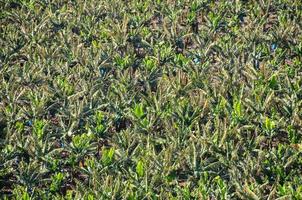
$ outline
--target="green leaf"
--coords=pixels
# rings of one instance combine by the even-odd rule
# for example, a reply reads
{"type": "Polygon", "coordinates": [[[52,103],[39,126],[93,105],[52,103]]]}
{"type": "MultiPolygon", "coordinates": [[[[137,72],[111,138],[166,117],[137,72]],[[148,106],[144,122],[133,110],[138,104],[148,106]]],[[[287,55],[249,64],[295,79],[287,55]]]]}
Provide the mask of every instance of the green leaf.
{"type": "Polygon", "coordinates": [[[87,199],[88,200],[94,200],[94,196],[92,194],[88,194],[87,199]]]}
{"type": "Polygon", "coordinates": [[[275,128],[275,124],[270,118],[266,117],[265,120],[264,125],[265,123],[265,128],[267,131],[271,131],[275,128]]]}
{"type": "Polygon", "coordinates": [[[136,168],[136,173],[137,173],[139,177],[143,177],[144,175],[144,165],[142,161],[138,161],[136,168]]]}
{"type": "Polygon", "coordinates": [[[136,104],[134,109],[134,113],[135,117],[139,118],[139,119],[143,117],[144,116],[143,105],[144,104],[136,104]]]}
{"type": "Polygon", "coordinates": [[[52,176],[52,182],[50,186],[50,190],[53,191],[57,191],[60,187],[63,181],[64,175],[60,172],[52,176]]]}
{"type": "Polygon", "coordinates": [[[143,63],[147,70],[152,71],[156,68],[156,64],[157,64],[155,59],[151,57],[146,57],[143,62],[143,63]]]}
{"type": "Polygon", "coordinates": [[[235,100],[233,106],[233,110],[232,114],[235,120],[242,120],[243,116],[242,109],[242,105],[240,100],[235,100]]]}
{"type": "Polygon", "coordinates": [[[102,122],[102,121],[104,118],[104,116],[102,112],[101,111],[97,111],[95,115],[95,118],[97,122],[98,123],[102,122]]]}
{"type": "Polygon", "coordinates": [[[28,193],[26,192],[24,192],[22,196],[22,200],[30,200],[30,197],[28,193]]]}
{"type": "Polygon", "coordinates": [[[96,127],[96,132],[99,133],[103,133],[105,129],[105,126],[102,124],[98,124],[96,127]]]}
{"type": "Polygon", "coordinates": [[[272,89],[277,89],[278,87],[278,82],[275,75],[274,75],[270,78],[269,83],[269,87],[272,89]]]}
{"type": "Polygon", "coordinates": [[[112,163],[115,152],[115,150],[112,146],[112,148],[108,149],[110,150],[103,148],[102,155],[102,163],[106,166],[110,165],[112,163]]]}
{"type": "Polygon", "coordinates": [[[44,128],[46,124],[44,120],[35,120],[34,124],[33,125],[33,132],[37,137],[39,140],[43,138],[44,132],[44,128]]]}
{"type": "Polygon", "coordinates": [[[90,144],[90,142],[93,136],[91,135],[89,135],[85,133],[86,134],[76,135],[72,138],[72,145],[74,149],[78,152],[80,152],[88,148],[90,144]]]}

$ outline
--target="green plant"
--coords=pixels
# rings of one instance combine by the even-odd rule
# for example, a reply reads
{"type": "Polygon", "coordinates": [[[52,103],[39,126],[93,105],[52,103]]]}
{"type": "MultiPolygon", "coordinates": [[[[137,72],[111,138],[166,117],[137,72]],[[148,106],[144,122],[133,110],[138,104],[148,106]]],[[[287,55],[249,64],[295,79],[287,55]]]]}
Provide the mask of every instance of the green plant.
{"type": "Polygon", "coordinates": [[[144,165],[142,161],[140,159],[137,163],[136,168],[136,172],[139,177],[143,177],[145,173],[144,165]]]}
{"type": "Polygon", "coordinates": [[[43,139],[44,134],[45,130],[46,122],[43,120],[35,120],[33,124],[33,132],[36,137],[40,140],[43,139]]]}
{"type": "Polygon", "coordinates": [[[82,153],[82,154],[86,152],[90,146],[91,144],[91,140],[93,139],[93,135],[91,135],[84,133],[85,134],[76,135],[72,137],[72,141],[71,146],[72,150],[76,153],[82,153]]]}
{"type": "Polygon", "coordinates": [[[134,116],[139,119],[143,118],[144,114],[145,116],[143,105],[141,102],[140,104],[136,104],[133,111],[134,116]]]}
{"type": "Polygon", "coordinates": [[[62,184],[64,177],[64,175],[63,174],[59,172],[59,173],[54,174],[51,178],[52,180],[50,187],[50,191],[54,192],[58,191],[62,184]]]}
{"type": "Polygon", "coordinates": [[[95,118],[96,125],[95,130],[97,134],[101,135],[105,132],[106,128],[106,125],[104,123],[104,114],[102,112],[98,111],[97,113],[96,111],[95,118]]]}
{"type": "Polygon", "coordinates": [[[267,117],[265,117],[264,122],[264,130],[270,135],[272,134],[274,130],[276,125],[275,126],[275,122],[271,119],[267,117]]]}
{"type": "Polygon", "coordinates": [[[110,165],[113,161],[114,156],[115,152],[114,148],[107,149],[103,148],[102,153],[102,163],[106,166],[110,165]]]}
{"type": "Polygon", "coordinates": [[[125,1],[111,0],[67,1],[7,0],[1,2],[0,25],[0,199],[301,199],[301,181],[302,115],[301,40],[302,2],[298,0],[287,1],[213,1],[203,0],[185,1],[139,0],[125,1]]]}
{"type": "Polygon", "coordinates": [[[74,92],[74,87],[69,83],[67,79],[61,76],[58,76],[57,79],[57,84],[59,88],[60,88],[62,92],[68,96],[72,95],[74,92]]]}

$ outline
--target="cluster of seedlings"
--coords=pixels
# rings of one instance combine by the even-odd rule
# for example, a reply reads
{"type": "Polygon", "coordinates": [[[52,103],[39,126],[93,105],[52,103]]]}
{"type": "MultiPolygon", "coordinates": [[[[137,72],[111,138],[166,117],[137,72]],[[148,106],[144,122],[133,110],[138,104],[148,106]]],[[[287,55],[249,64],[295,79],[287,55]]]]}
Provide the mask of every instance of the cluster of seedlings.
{"type": "Polygon", "coordinates": [[[221,0],[101,0],[5,0],[0,3],[0,199],[7,199],[182,199],[281,199],[302,199],[302,0],[221,0]]]}

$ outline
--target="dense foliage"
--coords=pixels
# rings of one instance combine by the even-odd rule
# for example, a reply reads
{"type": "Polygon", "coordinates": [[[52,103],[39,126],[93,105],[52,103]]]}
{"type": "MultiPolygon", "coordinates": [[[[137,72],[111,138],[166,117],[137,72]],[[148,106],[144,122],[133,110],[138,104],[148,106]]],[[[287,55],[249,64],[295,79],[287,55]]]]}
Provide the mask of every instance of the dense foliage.
{"type": "Polygon", "coordinates": [[[220,1],[202,0],[146,0],[142,1],[136,0],[1,0],[0,29],[0,198],[27,199],[252,199],[302,199],[302,0],[224,0],[220,1]]]}

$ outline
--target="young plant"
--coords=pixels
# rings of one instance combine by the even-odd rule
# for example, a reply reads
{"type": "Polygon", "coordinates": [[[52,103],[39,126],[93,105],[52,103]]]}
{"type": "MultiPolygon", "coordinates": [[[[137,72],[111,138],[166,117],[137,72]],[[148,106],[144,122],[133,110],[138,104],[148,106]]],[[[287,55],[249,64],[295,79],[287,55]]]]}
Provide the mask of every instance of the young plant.
{"type": "Polygon", "coordinates": [[[113,147],[109,149],[103,148],[102,153],[102,162],[104,166],[106,166],[110,165],[113,161],[115,153],[115,149],[113,147]]]}
{"type": "Polygon", "coordinates": [[[96,125],[95,130],[98,136],[99,134],[99,136],[103,135],[106,130],[106,127],[104,121],[104,115],[101,111],[97,111],[95,115],[95,119],[96,125]]]}
{"type": "Polygon", "coordinates": [[[243,113],[241,100],[235,99],[233,103],[233,108],[232,113],[233,123],[237,123],[243,120],[244,119],[244,115],[243,113]]]}
{"type": "Polygon", "coordinates": [[[39,139],[37,140],[42,140],[44,136],[44,133],[46,125],[46,121],[44,120],[35,120],[33,124],[33,131],[34,135],[39,139]]]}
{"type": "Polygon", "coordinates": [[[142,119],[145,115],[144,108],[143,109],[143,105],[141,102],[140,104],[136,104],[133,110],[133,112],[134,116],[138,119],[142,119]]]}
{"type": "Polygon", "coordinates": [[[69,82],[67,79],[61,76],[58,76],[57,79],[57,84],[59,88],[63,93],[64,94],[68,96],[72,95],[74,92],[74,88],[69,82]]]}
{"type": "Polygon", "coordinates": [[[265,117],[263,124],[264,130],[269,136],[273,136],[272,135],[274,131],[275,127],[276,126],[274,121],[268,117],[265,117]]]}
{"type": "Polygon", "coordinates": [[[123,57],[118,55],[118,56],[115,57],[114,62],[117,67],[122,70],[127,68],[131,62],[131,59],[129,55],[123,57]]]}
{"type": "Polygon", "coordinates": [[[51,179],[52,181],[50,187],[50,191],[53,192],[57,192],[60,188],[63,182],[64,176],[61,172],[57,172],[59,173],[54,174],[51,179]]]}
{"type": "Polygon", "coordinates": [[[71,144],[71,147],[74,152],[74,153],[82,155],[86,153],[90,148],[91,146],[91,142],[93,138],[93,135],[85,134],[86,133],[78,135],[73,136],[71,144]]]}
{"type": "Polygon", "coordinates": [[[143,161],[139,160],[136,165],[136,172],[138,176],[139,177],[143,177],[145,173],[145,170],[143,161]]]}
{"type": "Polygon", "coordinates": [[[157,66],[157,60],[155,58],[151,57],[146,57],[145,59],[144,57],[143,63],[145,67],[148,71],[148,72],[152,72],[157,66]]]}

